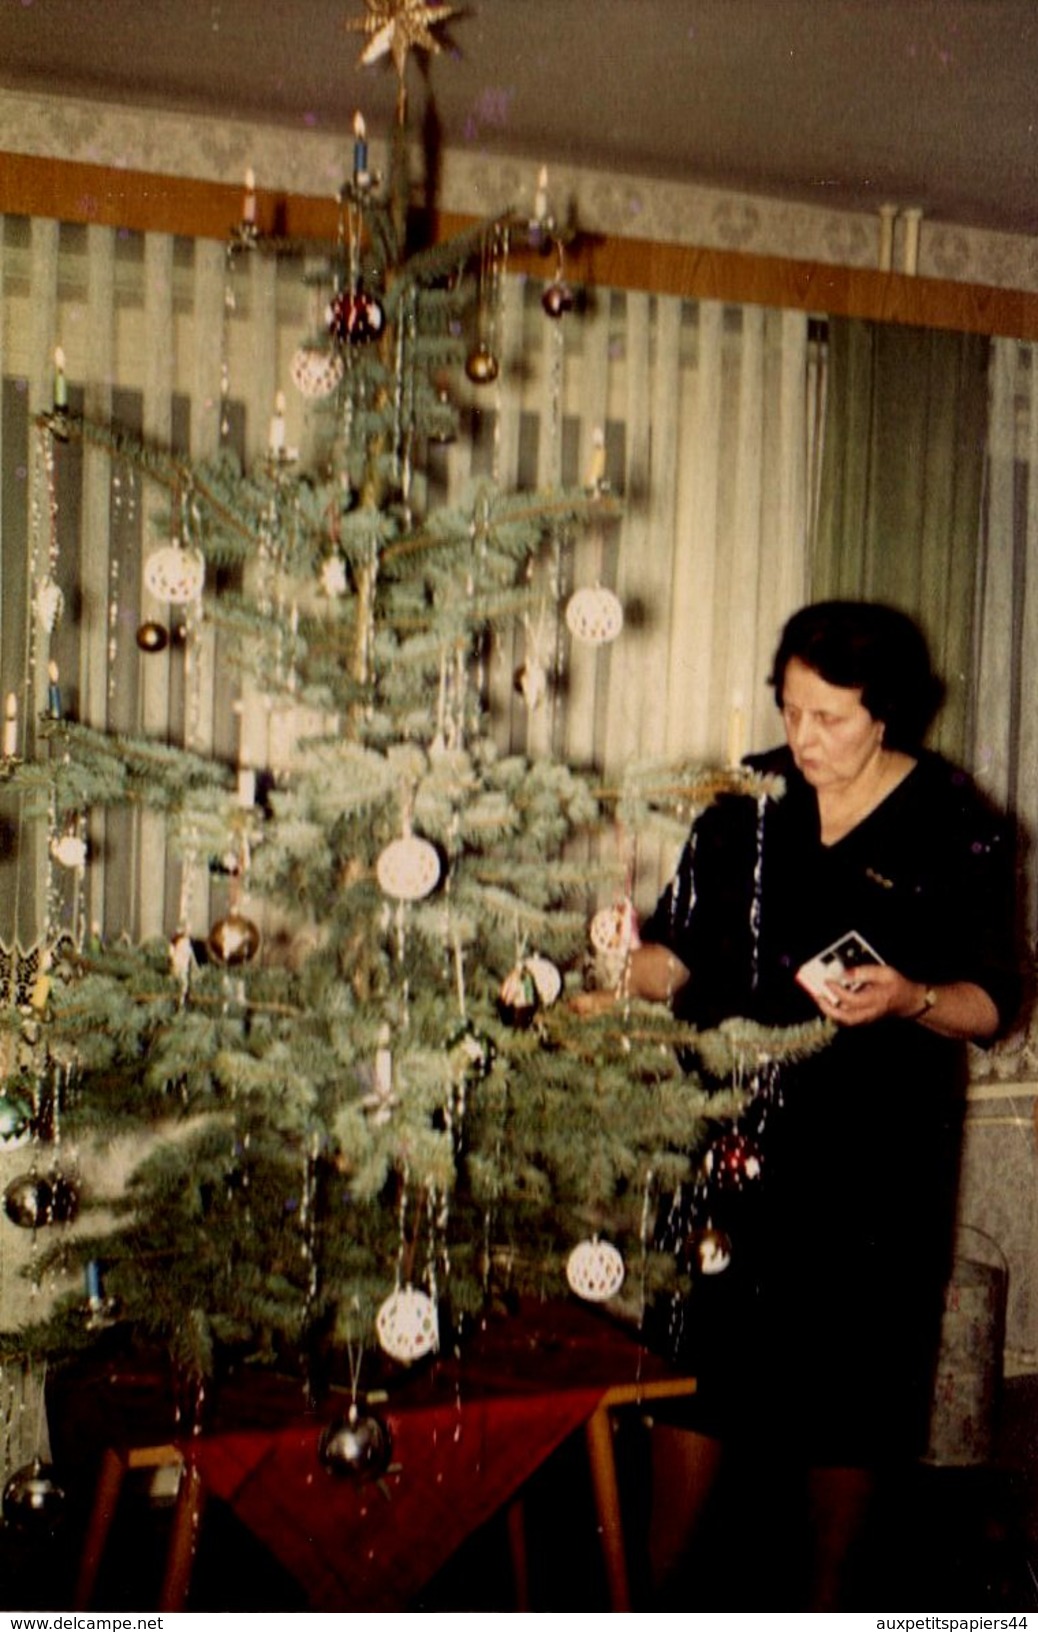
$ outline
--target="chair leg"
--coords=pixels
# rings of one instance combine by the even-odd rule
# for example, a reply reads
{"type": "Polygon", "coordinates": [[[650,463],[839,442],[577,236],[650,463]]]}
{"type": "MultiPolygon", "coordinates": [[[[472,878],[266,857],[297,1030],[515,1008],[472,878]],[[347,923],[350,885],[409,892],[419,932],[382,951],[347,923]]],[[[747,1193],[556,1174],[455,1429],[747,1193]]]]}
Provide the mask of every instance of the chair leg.
{"type": "Polygon", "coordinates": [[[103,1455],[94,1502],[84,1541],[73,1604],[75,1609],[85,1609],[91,1606],[98,1575],[117,1508],[127,1468],[122,1458],[115,1450],[107,1449],[103,1455]]]}
{"type": "Polygon", "coordinates": [[[183,1610],[189,1588],[204,1501],[204,1491],[198,1470],[186,1464],[176,1447],[166,1445],[146,1448],[134,1448],[124,1453],[109,1448],[104,1453],[80,1562],[73,1607],[84,1610],[92,1607],[101,1565],[111,1537],[111,1531],[128,1472],[176,1467],[179,1477],[158,1608],[172,1611],[183,1610]]]}
{"type": "Polygon", "coordinates": [[[630,1610],[630,1596],[618,1482],[616,1471],[611,1413],[607,1406],[600,1405],[587,1421],[585,1430],[591,1477],[609,1596],[610,1607],[613,1612],[626,1612],[630,1610]]]}

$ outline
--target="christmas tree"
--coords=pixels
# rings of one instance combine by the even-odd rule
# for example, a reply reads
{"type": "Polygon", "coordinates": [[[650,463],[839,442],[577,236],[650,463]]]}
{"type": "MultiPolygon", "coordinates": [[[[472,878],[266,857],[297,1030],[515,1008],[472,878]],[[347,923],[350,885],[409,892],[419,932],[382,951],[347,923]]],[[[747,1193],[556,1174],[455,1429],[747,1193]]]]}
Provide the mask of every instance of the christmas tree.
{"type": "MultiPolygon", "coordinates": [[[[602,827],[683,840],[690,814],[723,792],[761,799],[781,794],[746,771],[632,767],[621,787],[601,787],[554,759],[501,755],[489,728],[488,655],[503,629],[551,630],[530,641],[515,683],[531,711],[549,706],[573,641],[599,648],[621,633],[621,605],[600,585],[563,593],[562,545],[575,529],[619,511],[599,461],[582,486],[512,494],[479,482],[458,503],[431,505],[422,475],[430,445],[459,431],[448,381],[462,367],[477,387],[494,380],[493,287],[510,240],[547,250],[544,323],[576,322],[563,264],[564,235],[545,199],[446,243],[422,243],[411,207],[405,78],[411,51],[436,49],[435,28],[450,8],[367,2],[365,63],[391,54],[400,84],[387,177],[372,175],[360,121],[335,245],[285,243],[256,232],[251,207],[227,244],[229,300],[242,257],[293,257],[314,289],[320,324],[293,360],[293,378],[325,425],[318,459],[305,469],[286,445],[282,402],[275,405],[266,460],[244,471],[228,451],[204,466],[68,411],[62,390],[41,425],[51,472],[69,443],[87,443],[138,474],[160,539],[143,563],[147,585],[169,616],[137,629],[142,662],[177,638],[187,671],[202,627],[216,628],[239,695],[239,745],[231,757],[148,736],[102,731],[65,717],[54,673],[23,751],[5,741],[4,776],[44,834],[48,884],[39,939],[8,948],[3,1138],[24,1142],[26,1170],[4,1193],[5,1227],[35,1232],[34,1276],[66,1288],[50,1314],[5,1337],[6,1354],[31,1359],[79,1350],[112,1323],[168,1349],[185,1375],[206,1377],[226,1351],[291,1367],[309,1377],[374,1336],[395,1361],[420,1359],[491,1303],[525,1289],[610,1302],[623,1282],[635,1312],[683,1268],[652,1236],[657,1201],[689,1180],[708,1134],[738,1110],[755,1074],[774,1063],[778,1041],[747,1025],[704,1044],[662,1010],[626,1002],[590,1021],[566,1004],[596,953],[619,979],[634,923],[627,863],[611,873],[593,842],[602,827]],[[91,813],[123,806],[154,812],[182,875],[180,917],[163,939],[133,946],[84,921],[79,880],[91,861],[91,813]],[[137,1137],[141,1154],[124,1196],[96,1210],[67,1160],[68,1139],[137,1137]],[[680,1045],[713,1046],[713,1070],[732,1090],[710,1098],[678,1062],[680,1045]],[[199,928],[191,883],[204,873],[224,907],[199,928]]],[[[35,586],[39,623],[63,615],[46,559],[35,586]]]]}

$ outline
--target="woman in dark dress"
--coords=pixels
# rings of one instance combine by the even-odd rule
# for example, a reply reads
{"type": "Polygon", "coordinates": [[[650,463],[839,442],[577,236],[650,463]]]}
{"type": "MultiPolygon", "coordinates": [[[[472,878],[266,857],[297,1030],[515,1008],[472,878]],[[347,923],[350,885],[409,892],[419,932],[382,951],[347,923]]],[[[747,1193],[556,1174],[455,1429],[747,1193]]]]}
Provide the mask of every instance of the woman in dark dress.
{"type": "Polygon", "coordinates": [[[781,1027],[823,1016],[836,1027],[832,1043],[782,1074],[780,1091],[749,1111],[748,1126],[760,1154],[760,1179],[733,1209],[731,1267],[697,1283],[688,1315],[700,1391],[690,1421],[654,1431],[655,1448],[669,1488],[655,1532],[658,1565],[665,1568],[687,1531],[680,1496],[690,1517],[719,1462],[721,1442],[734,1439],[810,1469],[815,1523],[812,1608],[837,1606],[841,1565],[866,1510],[877,1469],[921,1452],[953,1222],[968,1039],[992,1039],[1020,1001],[1014,951],[1014,855],[1010,837],[964,774],[919,746],[940,695],[921,634],[904,614],[867,603],[828,602],[805,608],[788,621],[771,676],[788,746],[748,761],[757,770],[784,778],[786,792],[760,808],[744,796],[723,797],[698,820],[677,870],[631,957],[626,986],[631,995],[667,1001],[703,1029],[734,1015],[781,1027]],[[796,976],[818,953],[855,931],[880,960],[825,979],[812,997],[796,976]]]}

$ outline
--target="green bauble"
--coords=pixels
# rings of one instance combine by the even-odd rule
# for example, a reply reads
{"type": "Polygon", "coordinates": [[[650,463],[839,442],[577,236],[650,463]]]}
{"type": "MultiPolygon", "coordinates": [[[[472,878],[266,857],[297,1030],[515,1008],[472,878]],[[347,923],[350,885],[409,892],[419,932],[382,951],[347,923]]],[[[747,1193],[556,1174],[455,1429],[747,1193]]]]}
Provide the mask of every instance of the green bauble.
{"type": "Polygon", "coordinates": [[[493,1039],[475,1029],[469,1021],[465,1021],[448,1041],[448,1050],[452,1063],[460,1075],[471,1081],[480,1080],[489,1075],[496,1057],[496,1050],[493,1039]]]}
{"type": "Polygon", "coordinates": [[[32,1135],[35,1112],[34,1100],[23,1079],[16,1078],[0,1087],[0,1150],[10,1150],[18,1148],[28,1142],[32,1135]]]}

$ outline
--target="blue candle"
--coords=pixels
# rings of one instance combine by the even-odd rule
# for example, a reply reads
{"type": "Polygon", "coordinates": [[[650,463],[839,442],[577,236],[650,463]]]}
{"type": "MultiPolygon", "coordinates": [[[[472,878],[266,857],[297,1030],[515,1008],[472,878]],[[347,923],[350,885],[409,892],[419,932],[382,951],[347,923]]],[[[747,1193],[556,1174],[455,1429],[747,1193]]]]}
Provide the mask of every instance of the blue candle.
{"type": "Polygon", "coordinates": [[[355,137],[353,161],[355,182],[366,180],[368,172],[368,148],[366,138],[366,126],[362,114],[358,111],[354,117],[353,125],[355,137]]]}
{"type": "Polygon", "coordinates": [[[62,718],[62,705],[59,681],[59,671],[56,663],[52,660],[48,665],[47,713],[50,718],[57,720],[62,718]]]}
{"type": "Polygon", "coordinates": [[[100,1263],[95,1260],[89,1260],[85,1267],[86,1293],[91,1304],[100,1303],[102,1295],[100,1263]]]}

